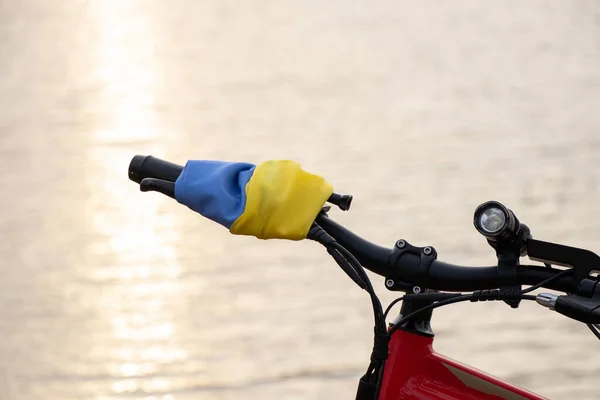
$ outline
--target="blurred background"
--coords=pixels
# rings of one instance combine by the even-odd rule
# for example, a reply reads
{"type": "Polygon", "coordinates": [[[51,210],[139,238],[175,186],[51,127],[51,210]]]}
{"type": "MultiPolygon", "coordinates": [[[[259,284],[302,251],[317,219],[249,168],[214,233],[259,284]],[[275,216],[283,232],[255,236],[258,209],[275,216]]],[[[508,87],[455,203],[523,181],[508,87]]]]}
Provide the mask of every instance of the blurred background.
{"type": "MultiPolygon", "coordinates": [[[[0,393],[2,399],[301,399],[352,399],[372,346],[372,316],[368,297],[347,278],[319,245],[239,238],[157,193],[143,194],[127,177],[128,162],[135,154],[150,154],[182,164],[189,158],[258,162],[274,158],[290,158],[331,181],[338,192],[355,195],[352,211],[331,215],[367,239],[389,246],[402,237],[417,245],[434,245],[443,260],[470,265],[493,265],[495,255],[471,225],[474,207],[491,198],[504,202],[530,227],[537,238],[600,251],[600,3],[593,1],[370,1],[82,0],[1,0],[0,5],[0,168],[2,176],[0,238],[0,393]]],[[[503,304],[459,304],[435,312],[436,350],[554,399],[594,399],[600,369],[599,344],[586,327],[528,303],[515,311],[503,304]]],[[[372,277],[384,303],[396,297],[384,289],[383,279],[372,277]]]]}

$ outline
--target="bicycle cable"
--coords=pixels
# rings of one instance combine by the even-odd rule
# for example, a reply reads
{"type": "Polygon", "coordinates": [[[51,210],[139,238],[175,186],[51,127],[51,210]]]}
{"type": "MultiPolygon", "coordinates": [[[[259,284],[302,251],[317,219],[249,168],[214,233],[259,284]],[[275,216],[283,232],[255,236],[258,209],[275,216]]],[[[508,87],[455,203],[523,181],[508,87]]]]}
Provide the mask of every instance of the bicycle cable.
{"type": "Polygon", "coordinates": [[[360,378],[356,399],[375,400],[379,397],[385,366],[389,353],[389,340],[390,336],[387,331],[385,319],[381,303],[366,272],[360,263],[353,254],[339,243],[316,223],[314,223],[308,233],[307,238],[318,242],[323,245],[341,268],[358,286],[368,292],[372,304],[375,322],[373,347],[368,368],[365,374],[360,378]]]}
{"type": "Polygon", "coordinates": [[[521,291],[522,294],[530,293],[531,292],[542,287],[552,281],[561,277],[568,275],[574,271],[571,269],[567,269],[565,270],[560,272],[549,278],[548,278],[541,282],[528,288],[521,291]]]}
{"type": "Polygon", "coordinates": [[[600,326],[597,324],[586,324],[588,327],[596,337],[600,340],[600,326]]]}
{"type": "MultiPolygon", "coordinates": [[[[510,296],[504,296],[498,295],[493,298],[480,300],[477,294],[479,292],[475,292],[470,294],[458,295],[456,297],[448,298],[426,306],[408,314],[392,325],[388,331],[390,335],[394,332],[399,329],[401,325],[417,315],[423,312],[431,310],[444,306],[460,302],[469,301],[473,301],[504,300],[508,297],[515,298],[518,294],[518,298],[525,300],[531,300],[535,302],[536,296],[528,295],[523,295],[515,293],[510,296]]],[[[497,290],[482,292],[498,292],[495,294],[501,294],[501,291],[497,290]]]]}
{"type": "MultiPolygon", "coordinates": [[[[542,287],[552,281],[564,276],[568,275],[572,273],[572,269],[568,269],[558,273],[551,277],[537,284],[520,291],[520,294],[526,294],[531,292],[542,287]]],[[[386,319],[393,306],[402,301],[406,299],[407,296],[420,297],[424,295],[430,296],[433,295],[424,293],[419,295],[415,294],[405,295],[394,300],[389,304],[384,313],[384,317],[386,319]]],[[[455,295],[462,295],[462,293],[455,293],[455,295]]],[[[600,331],[600,327],[596,327],[600,331]]],[[[416,310],[416,312],[420,310],[416,310]]],[[[440,293],[437,294],[440,295],[440,293]]]]}
{"type": "Polygon", "coordinates": [[[392,308],[398,303],[404,300],[406,296],[402,296],[402,297],[397,298],[390,303],[386,309],[384,313],[384,318],[387,319],[387,317],[392,308]]]}

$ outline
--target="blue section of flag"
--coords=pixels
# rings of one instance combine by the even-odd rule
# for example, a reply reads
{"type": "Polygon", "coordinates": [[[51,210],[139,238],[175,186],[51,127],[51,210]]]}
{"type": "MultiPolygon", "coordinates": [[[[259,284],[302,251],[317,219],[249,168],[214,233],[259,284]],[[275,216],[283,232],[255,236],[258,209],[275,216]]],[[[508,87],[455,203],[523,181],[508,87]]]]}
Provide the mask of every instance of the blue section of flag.
{"type": "Polygon", "coordinates": [[[245,189],[247,184],[254,172],[256,165],[249,163],[215,161],[203,160],[189,160],[175,183],[175,196],[177,201],[182,204],[229,229],[234,222],[244,211],[246,203],[246,196],[245,189]]]}

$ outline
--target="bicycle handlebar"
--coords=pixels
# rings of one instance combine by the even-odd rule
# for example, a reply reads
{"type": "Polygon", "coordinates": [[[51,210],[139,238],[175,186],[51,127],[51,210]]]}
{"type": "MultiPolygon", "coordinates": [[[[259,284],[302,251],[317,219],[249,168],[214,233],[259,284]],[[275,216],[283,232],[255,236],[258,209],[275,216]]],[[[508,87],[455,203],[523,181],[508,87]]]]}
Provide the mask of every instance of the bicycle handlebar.
{"type": "MultiPolygon", "coordinates": [[[[354,255],[364,267],[377,274],[387,278],[394,277],[405,283],[431,289],[447,291],[472,291],[519,285],[534,285],[554,276],[563,270],[536,266],[518,266],[516,274],[509,275],[500,273],[497,266],[483,267],[470,267],[454,265],[439,261],[433,260],[426,271],[421,271],[420,258],[410,254],[406,254],[394,261],[392,255],[394,250],[376,245],[360,237],[334,221],[324,214],[320,214],[315,221],[331,236],[354,255]]],[[[132,160],[129,166],[129,178],[138,184],[146,178],[153,178],[175,183],[184,167],[150,156],[143,156],[137,155],[132,160]]],[[[552,281],[543,287],[571,293],[576,290],[576,286],[571,278],[565,276],[552,281]]]]}
{"type": "MultiPolygon", "coordinates": [[[[555,268],[519,265],[515,275],[509,275],[501,274],[497,266],[479,267],[460,266],[434,260],[425,274],[420,273],[420,257],[407,254],[393,263],[392,258],[392,249],[382,247],[374,244],[360,237],[334,221],[325,215],[320,214],[316,221],[323,229],[357,258],[364,267],[377,274],[386,277],[394,277],[410,284],[443,291],[471,291],[521,285],[535,285],[563,271],[555,268]]],[[[576,288],[571,277],[566,276],[552,281],[543,287],[566,292],[573,292],[576,288]]]]}

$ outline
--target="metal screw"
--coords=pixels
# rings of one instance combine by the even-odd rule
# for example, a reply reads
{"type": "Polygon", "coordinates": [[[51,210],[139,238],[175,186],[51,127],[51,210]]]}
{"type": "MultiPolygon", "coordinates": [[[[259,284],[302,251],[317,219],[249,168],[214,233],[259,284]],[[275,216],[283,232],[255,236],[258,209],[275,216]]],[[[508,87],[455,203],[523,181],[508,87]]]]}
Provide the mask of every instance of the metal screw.
{"type": "Polygon", "coordinates": [[[390,279],[387,279],[385,284],[386,286],[386,287],[390,288],[394,286],[395,284],[394,280],[390,279]]]}
{"type": "Polygon", "coordinates": [[[426,255],[430,255],[432,252],[432,248],[430,247],[425,247],[423,250],[424,254],[426,255]]]}
{"type": "Polygon", "coordinates": [[[414,288],[413,286],[413,293],[417,294],[421,292],[421,288],[419,286],[415,286],[414,288]]]}
{"type": "Polygon", "coordinates": [[[406,242],[403,240],[399,240],[398,242],[397,240],[396,246],[399,248],[404,248],[406,246],[406,242]]]}

